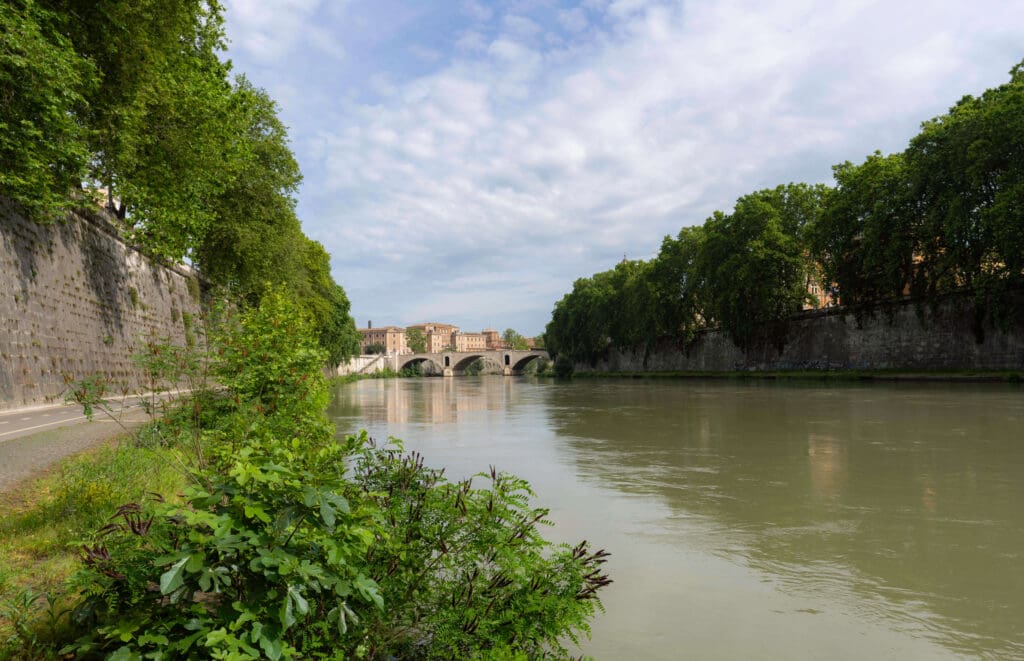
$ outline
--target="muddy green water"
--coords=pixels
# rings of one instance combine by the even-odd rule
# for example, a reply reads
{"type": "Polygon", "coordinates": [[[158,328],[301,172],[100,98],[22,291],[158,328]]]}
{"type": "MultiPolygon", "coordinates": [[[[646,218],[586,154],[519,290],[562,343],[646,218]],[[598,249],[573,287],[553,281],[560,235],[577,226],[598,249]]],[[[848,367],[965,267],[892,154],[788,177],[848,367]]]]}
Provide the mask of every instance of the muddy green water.
{"type": "Polygon", "coordinates": [[[585,652],[601,659],[859,659],[1024,658],[1024,391],[1019,386],[966,384],[806,385],[691,381],[583,380],[561,383],[513,377],[365,381],[338,387],[331,412],[341,432],[365,428],[376,438],[398,437],[453,475],[464,476],[493,465],[529,478],[558,525],[549,534],[564,541],[590,540],[612,552],[610,571],[615,582],[603,596],[607,612],[597,618],[585,652]]]}

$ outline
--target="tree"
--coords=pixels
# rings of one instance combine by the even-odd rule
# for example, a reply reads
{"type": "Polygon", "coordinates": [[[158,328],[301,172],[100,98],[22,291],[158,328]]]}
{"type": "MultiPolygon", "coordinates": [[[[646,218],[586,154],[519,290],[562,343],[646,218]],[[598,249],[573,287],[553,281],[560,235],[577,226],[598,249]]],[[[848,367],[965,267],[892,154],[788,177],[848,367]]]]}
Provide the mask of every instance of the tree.
{"type": "Polygon", "coordinates": [[[659,253],[651,265],[650,277],[654,291],[656,315],[655,330],[657,337],[667,337],[687,342],[693,338],[697,330],[703,327],[705,318],[704,305],[701,299],[703,277],[697,266],[704,235],[703,227],[683,227],[675,238],[666,236],[663,240],[659,253]]]}
{"type": "MultiPolygon", "coordinates": [[[[215,55],[224,45],[222,9],[219,3],[202,0],[40,0],[40,4],[52,12],[61,33],[67,36],[78,54],[94,64],[99,74],[99,84],[86,92],[87,111],[82,118],[89,129],[89,146],[93,156],[93,176],[112,190],[120,188],[146,160],[153,142],[166,142],[169,133],[180,133],[187,128],[183,114],[202,115],[201,109],[190,110],[187,106],[197,100],[191,89],[197,69],[222,66],[215,55]],[[155,111],[173,110],[167,118],[155,111]],[[175,92],[184,92],[186,96],[174,97],[175,92]]],[[[193,137],[201,139],[211,123],[204,121],[195,127],[193,137]]]]}
{"type": "Polygon", "coordinates": [[[120,215],[125,216],[130,238],[154,254],[175,260],[190,255],[216,221],[215,201],[230,185],[242,167],[247,143],[239,138],[242,133],[237,114],[233,112],[231,89],[226,79],[228,67],[218,60],[213,45],[200,42],[169,63],[164,75],[156,77],[138,97],[144,113],[135,123],[138,133],[131,145],[131,150],[115,160],[114,182],[123,204],[120,215]]]}
{"type": "Polygon", "coordinates": [[[273,273],[282,281],[295,281],[301,270],[301,246],[304,239],[299,221],[295,214],[295,194],[302,178],[296,161],[287,143],[287,131],[277,115],[277,106],[266,92],[251,85],[245,77],[239,77],[234,84],[231,107],[241,154],[228,186],[210,202],[217,221],[204,233],[195,251],[195,261],[208,281],[228,289],[251,304],[258,303],[268,274],[273,273]]]}
{"type": "Polygon", "coordinates": [[[508,348],[516,350],[525,350],[529,348],[529,345],[526,338],[513,329],[509,328],[503,332],[502,337],[504,342],[508,348]]]}
{"type": "Polygon", "coordinates": [[[821,265],[826,285],[836,283],[842,304],[862,309],[900,299],[915,279],[914,257],[920,250],[918,216],[910,196],[910,183],[903,154],[882,155],[876,152],[858,166],[848,162],[833,167],[837,187],[823,208],[820,218],[810,230],[809,240],[812,253],[821,265]]]}
{"type": "Polygon", "coordinates": [[[368,345],[364,349],[364,353],[368,355],[379,354],[385,353],[386,349],[385,345],[382,343],[373,343],[368,345]]]}
{"type": "Polygon", "coordinates": [[[405,332],[406,340],[409,347],[414,353],[426,353],[426,335],[420,329],[414,328],[407,328],[405,332]]]}
{"type": "Polygon", "coordinates": [[[71,42],[56,29],[57,16],[33,2],[0,4],[0,194],[15,201],[37,219],[48,220],[73,203],[73,192],[79,189],[89,161],[88,133],[80,118],[86,108],[85,97],[97,84],[97,71],[90,61],[76,53],[71,42]]]}
{"type": "Polygon", "coordinates": [[[350,303],[342,287],[335,282],[330,272],[330,257],[321,244],[304,236],[299,248],[302,259],[300,276],[291,282],[283,283],[290,289],[300,305],[310,314],[322,348],[326,351],[330,364],[337,365],[352,356],[358,354],[361,337],[350,314],[350,303]]]}
{"type": "Polygon", "coordinates": [[[1007,321],[1024,316],[1014,297],[1006,295],[1024,284],[1024,187],[1024,61],[1012,68],[1010,82],[985,92],[981,97],[964,96],[947,114],[924,123],[921,132],[911,140],[905,156],[912,189],[912,204],[920,216],[921,263],[919,267],[920,279],[915,293],[935,302],[946,292],[962,289],[973,292],[979,319],[991,314],[997,320],[1007,321]]]}
{"type": "Polygon", "coordinates": [[[828,189],[823,186],[809,186],[805,184],[789,184],[739,197],[732,215],[716,212],[704,225],[704,236],[696,266],[703,277],[701,297],[705,302],[704,312],[741,347],[749,347],[755,340],[770,338],[778,343],[783,340],[786,320],[799,310],[808,298],[807,284],[811,265],[804,238],[805,232],[816,221],[828,189]]]}
{"type": "Polygon", "coordinates": [[[589,362],[593,364],[608,348],[610,341],[610,302],[615,294],[609,272],[602,272],[588,278],[577,279],[574,283],[573,290],[557,302],[545,331],[545,343],[552,354],[570,362],[589,362]]]}

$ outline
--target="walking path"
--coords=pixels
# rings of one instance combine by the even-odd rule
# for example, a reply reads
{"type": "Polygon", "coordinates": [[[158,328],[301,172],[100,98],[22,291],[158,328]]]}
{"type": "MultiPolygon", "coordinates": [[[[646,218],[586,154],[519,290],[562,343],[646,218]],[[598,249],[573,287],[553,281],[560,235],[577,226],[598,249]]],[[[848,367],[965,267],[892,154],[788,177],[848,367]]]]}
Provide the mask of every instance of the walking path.
{"type": "MultiPolygon", "coordinates": [[[[72,454],[82,451],[112,438],[123,432],[122,427],[101,412],[97,412],[92,422],[88,421],[82,413],[81,407],[68,405],[0,413],[0,492],[6,491],[27,478],[45,469],[72,454]]],[[[138,426],[148,419],[135,398],[127,402],[121,420],[128,427],[138,426]]]]}

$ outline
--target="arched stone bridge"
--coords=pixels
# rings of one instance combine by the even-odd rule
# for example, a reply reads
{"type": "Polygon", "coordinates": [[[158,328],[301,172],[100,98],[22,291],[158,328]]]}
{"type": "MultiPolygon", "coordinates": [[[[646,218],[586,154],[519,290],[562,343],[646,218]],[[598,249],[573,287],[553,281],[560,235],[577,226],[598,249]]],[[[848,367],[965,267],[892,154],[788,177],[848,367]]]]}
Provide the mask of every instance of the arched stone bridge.
{"type": "Polygon", "coordinates": [[[521,375],[526,365],[532,361],[540,358],[549,359],[549,354],[544,350],[535,349],[530,350],[481,351],[467,352],[417,353],[394,356],[393,370],[398,371],[413,364],[427,362],[445,377],[463,375],[466,368],[478,359],[500,365],[504,375],[521,375]]]}

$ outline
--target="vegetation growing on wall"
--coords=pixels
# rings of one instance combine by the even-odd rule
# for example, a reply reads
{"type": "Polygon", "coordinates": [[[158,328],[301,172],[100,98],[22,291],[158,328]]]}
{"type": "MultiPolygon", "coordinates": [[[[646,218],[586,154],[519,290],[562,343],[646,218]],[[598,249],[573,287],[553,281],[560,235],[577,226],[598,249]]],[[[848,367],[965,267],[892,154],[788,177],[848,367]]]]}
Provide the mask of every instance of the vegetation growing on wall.
{"type": "Polygon", "coordinates": [[[261,300],[268,280],[284,285],[315,314],[321,345],[334,363],[357,353],[357,335],[344,291],[332,280],[327,252],[304,235],[295,212],[295,194],[302,179],[273,99],[242,76],[232,77],[230,63],[221,59],[224,46],[223,7],[204,0],[21,0],[0,6],[0,195],[14,201],[36,220],[48,223],[69,208],[94,206],[101,196],[118,217],[125,237],[159,258],[192,260],[207,281],[251,306],[261,300]]]}
{"type": "Polygon", "coordinates": [[[1024,286],[1024,66],[1024,62],[1012,68],[1010,81],[977,97],[966,96],[946,114],[924,123],[905,151],[887,156],[876,152],[859,165],[847,162],[834,167],[835,186],[790,184],[740,197],[731,213],[716,212],[701,226],[683,228],[676,237],[665,237],[658,255],[650,261],[623,261],[612,269],[575,281],[572,291],[556,303],[545,334],[545,344],[565,373],[573,362],[593,362],[609,348],[649,348],[668,338],[685,345],[700,328],[721,328],[740,348],[759,341],[785,342],[786,320],[814,299],[809,284],[837,297],[841,304],[862,314],[910,296],[925,308],[954,293],[974,296],[977,336],[990,324],[1020,324],[1024,319],[1019,296],[1010,295],[1024,286]]]}

